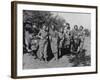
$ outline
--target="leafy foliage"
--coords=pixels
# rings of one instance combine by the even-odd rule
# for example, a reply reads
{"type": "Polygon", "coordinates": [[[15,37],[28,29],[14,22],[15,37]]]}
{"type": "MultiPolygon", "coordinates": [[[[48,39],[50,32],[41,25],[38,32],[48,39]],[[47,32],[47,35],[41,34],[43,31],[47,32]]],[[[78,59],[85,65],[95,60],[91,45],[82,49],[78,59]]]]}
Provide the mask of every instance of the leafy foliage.
{"type": "Polygon", "coordinates": [[[85,33],[86,38],[87,37],[90,37],[91,31],[90,33],[89,29],[84,29],[85,33]]]}
{"type": "Polygon", "coordinates": [[[58,16],[59,15],[53,16],[53,14],[51,12],[47,11],[34,11],[28,10],[24,10],[23,13],[23,23],[29,22],[30,23],[33,25],[34,24],[38,27],[36,28],[41,28],[43,24],[44,24],[49,27],[53,24],[54,25],[56,29],[58,29],[62,27],[63,27],[63,23],[66,21],[58,16]]]}

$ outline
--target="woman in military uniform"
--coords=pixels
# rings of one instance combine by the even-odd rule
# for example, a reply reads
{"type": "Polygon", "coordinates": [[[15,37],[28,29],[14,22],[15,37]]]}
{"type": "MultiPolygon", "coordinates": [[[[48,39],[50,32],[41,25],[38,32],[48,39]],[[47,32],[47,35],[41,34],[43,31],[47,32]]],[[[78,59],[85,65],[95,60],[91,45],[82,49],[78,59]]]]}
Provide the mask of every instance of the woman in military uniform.
{"type": "Polygon", "coordinates": [[[58,56],[61,56],[62,52],[62,45],[64,38],[63,32],[63,28],[62,27],[58,33],[58,49],[59,53],[58,51],[58,56]]]}
{"type": "Polygon", "coordinates": [[[58,39],[58,33],[55,28],[54,25],[52,25],[49,31],[50,35],[50,39],[51,47],[52,52],[54,55],[55,60],[58,60],[58,47],[57,43],[58,39]]]}
{"type": "Polygon", "coordinates": [[[42,60],[43,60],[44,57],[45,61],[46,63],[47,61],[47,50],[46,52],[47,48],[47,43],[48,45],[47,40],[47,36],[48,32],[46,30],[46,26],[44,24],[43,26],[39,33],[38,34],[39,39],[40,37],[39,44],[39,49],[37,53],[39,59],[42,60]]]}
{"type": "Polygon", "coordinates": [[[63,50],[65,54],[70,54],[70,45],[71,47],[70,42],[70,38],[71,40],[70,35],[71,37],[70,30],[70,25],[71,24],[67,23],[64,29],[64,34],[63,32],[64,37],[63,44],[63,50]]]}

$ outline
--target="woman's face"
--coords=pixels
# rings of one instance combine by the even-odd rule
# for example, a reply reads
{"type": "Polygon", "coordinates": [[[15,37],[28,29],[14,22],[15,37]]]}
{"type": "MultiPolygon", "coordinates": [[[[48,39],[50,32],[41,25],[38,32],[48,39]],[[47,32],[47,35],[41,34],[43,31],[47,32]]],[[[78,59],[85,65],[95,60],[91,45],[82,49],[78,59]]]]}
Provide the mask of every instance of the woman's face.
{"type": "Polygon", "coordinates": [[[61,27],[60,32],[63,32],[63,29],[61,27]]]}
{"type": "Polygon", "coordinates": [[[53,30],[54,28],[53,24],[52,26],[51,26],[53,30]]]}
{"type": "Polygon", "coordinates": [[[67,27],[65,27],[64,30],[65,33],[67,31],[67,27]]]}
{"type": "Polygon", "coordinates": [[[69,27],[71,25],[67,24],[66,27],[69,27]]]}
{"type": "Polygon", "coordinates": [[[75,30],[78,30],[78,26],[76,24],[74,27],[75,30]]]}
{"type": "Polygon", "coordinates": [[[83,30],[83,26],[80,26],[79,29],[81,32],[83,30]]]}
{"type": "Polygon", "coordinates": [[[67,30],[67,27],[65,27],[65,30],[67,30]]]}
{"type": "Polygon", "coordinates": [[[36,25],[33,25],[33,28],[36,28],[36,25]]]}
{"type": "Polygon", "coordinates": [[[77,43],[77,39],[74,39],[74,42],[77,43]]]}
{"type": "Polygon", "coordinates": [[[44,26],[43,24],[43,30],[47,29],[46,28],[45,24],[44,26]]]}
{"type": "Polygon", "coordinates": [[[31,25],[30,24],[26,24],[26,28],[31,28],[31,25]]]}

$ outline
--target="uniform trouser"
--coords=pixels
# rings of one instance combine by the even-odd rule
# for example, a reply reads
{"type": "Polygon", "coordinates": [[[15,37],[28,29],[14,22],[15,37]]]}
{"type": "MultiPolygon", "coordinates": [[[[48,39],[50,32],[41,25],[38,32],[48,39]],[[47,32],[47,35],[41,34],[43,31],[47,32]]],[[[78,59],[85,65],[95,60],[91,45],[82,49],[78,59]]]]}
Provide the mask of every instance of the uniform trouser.
{"type": "Polygon", "coordinates": [[[55,38],[53,38],[51,42],[51,47],[52,53],[53,53],[55,58],[57,59],[58,57],[58,50],[57,39],[55,38]]]}
{"type": "Polygon", "coordinates": [[[61,56],[61,53],[63,40],[60,40],[58,44],[59,52],[59,56],[61,56]]]}
{"type": "Polygon", "coordinates": [[[39,45],[39,49],[37,53],[39,59],[43,58],[42,57],[46,58],[47,56],[47,41],[45,39],[41,39],[43,40],[40,40],[39,45]]]}
{"type": "Polygon", "coordinates": [[[56,53],[58,51],[57,48],[57,40],[53,39],[51,42],[51,47],[52,53],[56,53]]]}

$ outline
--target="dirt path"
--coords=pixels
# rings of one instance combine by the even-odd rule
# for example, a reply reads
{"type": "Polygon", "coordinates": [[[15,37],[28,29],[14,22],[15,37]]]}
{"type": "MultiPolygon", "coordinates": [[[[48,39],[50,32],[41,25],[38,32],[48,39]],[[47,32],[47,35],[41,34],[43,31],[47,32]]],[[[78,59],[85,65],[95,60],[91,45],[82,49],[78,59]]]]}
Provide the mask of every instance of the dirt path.
{"type": "Polygon", "coordinates": [[[38,59],[34,59],[34,57],[28,54],[24,54],[24,60],[23,58],[24,62],[23,60],[24,64],[24,67],[22,68],[27,69],[32,69],[45,68],[52,68],[57,67],[55,68],[60,67],[71,67],[73,64],[69,62],[69,57],[68,56],[64,56],[57,61],[53,60],[55,59],[53,57],[52,60],[51,60],[47,63],[46,63],[43,61],[39,61],[38,59]]]}

